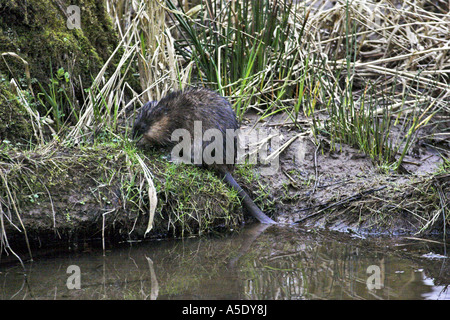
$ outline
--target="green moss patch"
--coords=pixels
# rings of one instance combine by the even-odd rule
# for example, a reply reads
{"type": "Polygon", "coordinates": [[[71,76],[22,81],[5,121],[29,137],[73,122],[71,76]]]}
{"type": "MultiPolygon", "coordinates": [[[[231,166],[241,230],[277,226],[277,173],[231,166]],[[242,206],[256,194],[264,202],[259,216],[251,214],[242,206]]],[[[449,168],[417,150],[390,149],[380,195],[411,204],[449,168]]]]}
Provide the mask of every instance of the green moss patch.
{"type": "Polygon", "coordinates": [[[0,143],[4,143],[21,142],[25,144],[32,135],[32,129],[29,116],[23,106],[19,103],[17,99],[9,90],[6,83],[0,83],[0,143]]]}
{"type": "MultiPolygon", "coordinates": [[[[81,96],[82,89],[88,87],[104,63],[110,56],[118,42],[116,34],[113,30],[111,21],[106,12],[103,2],[92,0],[63,1],[35,0],[26,1],[18,0],[8,0],[0,5],[0,46],[3,52],[15,52],[29,63],[31,78],[37,79],[41,83],[47,83],[51,74],[61,67],[70,73],[76,95],[81,96]],[[81,28],[69,29],[66,24],[70,14],[66,13],[69,5],[76,5],[80,7],[81,28]]],[[[15,59],[6,57],[4,61],[0,61],[0,72],[18,80],[25,78],[23,64],[15,59]]],[[[39,87],[36,83],[34,88],[38,91],[39,87]]]]}

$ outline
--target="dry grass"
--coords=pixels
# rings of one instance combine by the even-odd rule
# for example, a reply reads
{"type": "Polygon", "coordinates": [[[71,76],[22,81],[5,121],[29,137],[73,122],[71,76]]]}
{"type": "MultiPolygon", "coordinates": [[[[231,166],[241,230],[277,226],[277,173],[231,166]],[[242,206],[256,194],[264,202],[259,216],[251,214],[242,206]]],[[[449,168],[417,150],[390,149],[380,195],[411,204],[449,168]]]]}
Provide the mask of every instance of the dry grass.
{"type": "Polygon", "coordinates": [[[233,2],[205,0],[198,6],[184,13],[173,5],[169,8],[171,29],[177,31],[175,42],[181,65],[191,68],[194,61],[192,81],[208,84],[231,98],[240,118],[250,107],[260,111],[263,119],[278,112],[285,112],[296,125],[301,109],[312,122],[311,127],[315,135],[325,132],[332,137],[332,141],[354,145],[372,157],[377,164],[388,164],[397,169],[416,141],[420,129],[438,127],[433,133],[432,139],[448,138],[449,133],[445,126],[450,120],[450,88],[448,84],[450,71],[448,30],[450,26],[447,4],[441,1],[412,2],[368,1],[308,1],[294,2],[289,1],[233,2]],[[249,24],[242,26],[236,17],[247,11],[249,24]],[[399,126],[400,134],[394,137],[391,133],[393,126],[399,126]],[[266,20],[256,21],[256,9],[266,20]],[[272,36],[266,34],[266,30],[273,30],[272,36]]]}
{"type": "MultiPolygon", "coordinates": [[[[326,56],[328,60],[327,68],[331,72],[347,65],[345,46],[347,27],[354,31],[357,46],[352,56],[351,66],[353,81],[364,87],[369,80],[376,89],[375,95],[390,93],[392,87],[396,87],[396,91],[391,97],[391,105],[394,110],[405,97],[410,104],[419,97],[432,86],[436,89],[428,94],[436,101],[436,108],[440,107],[449,112],[450,110],[446,102],[450,99],[449,81],[450,67],[450,46],[448,36],[450,21],[448,14],[448,5],[441,1],[355,1],[338,1],[334,7],[329,7],[329,1],[314,1],[308,5],[310,11],[305,34],[312,53],[316,52],[326,56]],[[441,10],[432,3],[440,6],[441,10]],[[410,97],[405,96],[408,92],[410,97]]],[[[303,1],[299,6],[306,5],[303,1]]]]}

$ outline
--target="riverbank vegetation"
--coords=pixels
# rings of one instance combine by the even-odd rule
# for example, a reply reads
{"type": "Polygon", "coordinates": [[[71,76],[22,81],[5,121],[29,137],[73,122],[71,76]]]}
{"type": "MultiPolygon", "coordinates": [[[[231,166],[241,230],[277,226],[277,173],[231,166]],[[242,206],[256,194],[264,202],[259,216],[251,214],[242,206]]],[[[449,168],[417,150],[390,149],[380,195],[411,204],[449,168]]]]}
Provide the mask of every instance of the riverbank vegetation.
{"type": "Polygon", "coordinates": [[[108,0],[104,2],[80,0],[73,3],[80,7],[81,28],[67,29],[66,21],[73,18],[64,5],[37,1],[7,1],[0,8],[10,19],[1,18],[1,55],[0,164],[1,180],[0,207],[2,247],[10,249],[8,235],[18,234],[27,241],[27,231],[36,242],[45,235],[55,238],[94,237],[105,239],[105,234],[121,234],[123,239],[150,233],[154,236],[198,234],[218,227],[233,228],[244,220],[236,195],[211,173],[197,168],[172,165],[164,154],[136,148],[129,138],[131,125],[138,109],[144,102],[159,99],[170,91],[198,84],[212,88],[230,99],[242,124],[248,124],[248,115],[257,112],[257,122],[276,128],[289,137],[278,150],[282,162],[287,149],[297,141],[308,138],[312,146],[310,150],[313,171],[305,178],[301,168],[281,169],[277,177],[285,180],[279,190],[266,190],[271,180],[238,168],[240,176],[265,212],[296,212],[300,220],[325,213],[354,215],[362,222],[364,215],[376,216],[381,228],[386,215],[409,215],[412,233],[422,234],[435,230],[445,233],[450,225],[449,192],[450,51],[448,33],[450,26],[448,3],[441,1],[336,1],[237,1],[207,0],[196,3],[150,0],[108,0]],[[367,158],[373,171],[383,177],[381,185],[349,191],[344,188],[328,191],[328,199],[314,199],[315,191],[324,188],[318,168],[320,156],[342,152],[347,147],[367,158]],[[390,194],[377,193],[388,179],[401,180],[401,189],[389,185],[390,194]],[[299,211],[299,200],[310,205],[307,210],[299,211]]]}

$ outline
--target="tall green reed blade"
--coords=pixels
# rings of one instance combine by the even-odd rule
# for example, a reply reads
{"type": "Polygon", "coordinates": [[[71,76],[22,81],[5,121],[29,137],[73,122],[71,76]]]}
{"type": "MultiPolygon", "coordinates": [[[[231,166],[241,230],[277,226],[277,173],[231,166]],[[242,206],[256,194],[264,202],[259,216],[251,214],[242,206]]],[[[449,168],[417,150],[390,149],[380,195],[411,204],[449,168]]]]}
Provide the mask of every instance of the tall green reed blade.
{"type": "MultiPolygon", "coordinates": [[[[294,64],[299,63],[298,48],[292,47],[299,44],[296,34],[291,33],[292,16],[296,19],[297,15],[290,15],[293,7],[292,1],[258,1],[254,0],[229,2],[222,0],[215,1],[209,0],[202,1],[202,11],[195,20],[177,10],[174,4],[170,0],[166,2],[180,34],[179,38],[176,42],[176,50],[189,62],[194,62],[197,68],[197,82],[205,83],[224,94],[234,97],[239,95],[240,103],[238,112],[251,104],[259,104],[261,97],[269,100],[269,104],[275,99],[279,98],[279,91],[292,98],[292,88],[286,84],[295,80],[287,78],[288,74],[293,75],[292,71],[294,64]],[[241,95],[245,90],[247,102],[241,95]]],[[[295,21],[296,26],[301,27],[299,23],[295,21]]]]}

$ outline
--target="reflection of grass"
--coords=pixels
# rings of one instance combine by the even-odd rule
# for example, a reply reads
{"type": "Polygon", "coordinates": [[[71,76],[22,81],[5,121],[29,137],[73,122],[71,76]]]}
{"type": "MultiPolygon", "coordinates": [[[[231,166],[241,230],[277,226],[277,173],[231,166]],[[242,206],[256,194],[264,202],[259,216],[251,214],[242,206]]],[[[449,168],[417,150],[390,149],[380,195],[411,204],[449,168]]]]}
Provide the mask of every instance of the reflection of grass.
{"type": "Polygon", "coordinates": [[[166,297],[176,297],[185,294],[194,288],[198,287],[201,283],[203,279],[201,276],[197,275],[193,272],[183,272],[185,273],[178,272],[175,277],[170,277],[164,284],[161,288],[160,295],[166,297]]]}

